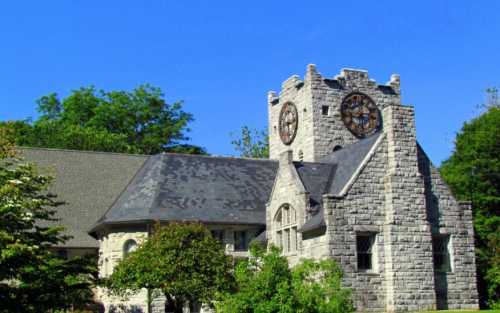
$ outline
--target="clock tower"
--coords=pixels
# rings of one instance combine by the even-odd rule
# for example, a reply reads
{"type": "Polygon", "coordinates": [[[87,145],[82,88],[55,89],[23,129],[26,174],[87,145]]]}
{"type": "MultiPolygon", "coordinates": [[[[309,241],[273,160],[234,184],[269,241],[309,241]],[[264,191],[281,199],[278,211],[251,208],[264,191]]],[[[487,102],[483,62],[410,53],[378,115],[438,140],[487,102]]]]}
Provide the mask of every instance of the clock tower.
{"type": "Polygon", "coordinates": [[[270,159],[277,159],[282,152],[292,150],[294,160],[314,162],[336,150],[381,131],[384,119],[381,112],[389,104],[400,105],[400,84],[399,75],[393,74],[387,84],[381,85],[369,78],[367,71],[352,69],[342,69],[339,75],[332,78],[323,77],[316,69],[315,65],[309,64],[303,81],[295,74],[283,82],[281,91],[279,95],[272,91],[268,95],[269,125],[270,159]]]}

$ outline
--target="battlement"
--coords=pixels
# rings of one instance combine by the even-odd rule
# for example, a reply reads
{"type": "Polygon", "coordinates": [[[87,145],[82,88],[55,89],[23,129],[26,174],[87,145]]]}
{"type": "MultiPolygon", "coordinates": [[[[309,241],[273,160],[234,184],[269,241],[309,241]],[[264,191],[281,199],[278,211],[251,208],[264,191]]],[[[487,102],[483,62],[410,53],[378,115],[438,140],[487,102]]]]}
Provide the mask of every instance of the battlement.
{"type": "Polygon", "coordinates": [[[367,70],[350,68],[342,68],[339,74],[335,75],[333,78],[325,77],[317,71],[317,68],[315,64],[308,64],[304,77],[302,80],[299,75],[295,74],[286,79],[282,84],[280,92],[269,91],[268,96],[268,105],[274,105],[278,103],[282,94],[295,90],[300,90],[303,86],[318,87],[325,86],[335,89],[351,89],[355,90],[364,87],[379,89],[386,93],[400,94],[400,74],[392,74],[388,82],[384,84],[378,84],[375,80],[370,78],[367,70]]]}

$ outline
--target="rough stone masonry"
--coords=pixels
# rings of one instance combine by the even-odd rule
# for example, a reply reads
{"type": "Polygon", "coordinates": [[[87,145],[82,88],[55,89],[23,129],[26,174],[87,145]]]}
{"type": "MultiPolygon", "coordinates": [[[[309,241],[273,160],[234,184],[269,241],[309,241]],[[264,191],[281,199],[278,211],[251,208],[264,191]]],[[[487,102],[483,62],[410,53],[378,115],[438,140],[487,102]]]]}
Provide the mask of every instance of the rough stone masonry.
{"type": "MultiPolygon", "coordinates": [[[[414,107],[401,104],[400,75],[392,75],[387,84],[377,84],[364,70],[344,69],[337,76],[329,78],[321,76],[314,65],[308,65],[304,80],[295,75],[284,81],[281,92],[268,92],[270,159],[264,160],[163,154],[149,157],[125,190],[89,232],[100,241],[100,272],[102,276],[110,275],[115,264],[126,255],[131,240],[139,243],[148,236],[148,229],[153,221],[199,221],[205,223],[225,246],[228,253],[238,257],[248,257],[248,244],[252,239],[279,246],[292,265],[304,258],[334,258],[344,270],[344,286],[352,288],[357,311],[400,312],[436,309],[478,309],[471,207],[467,204],[457,202],[416,139],[414,107]]],[[[108,298],[102,289],[100,294],[108,312],[138,310],[144,312],[162,312],[165,300],[156,299],[148,304],[146,290],[126,301],[108,298]]],[[[191,304],[191,311],[207,310],[191,304]]]]}

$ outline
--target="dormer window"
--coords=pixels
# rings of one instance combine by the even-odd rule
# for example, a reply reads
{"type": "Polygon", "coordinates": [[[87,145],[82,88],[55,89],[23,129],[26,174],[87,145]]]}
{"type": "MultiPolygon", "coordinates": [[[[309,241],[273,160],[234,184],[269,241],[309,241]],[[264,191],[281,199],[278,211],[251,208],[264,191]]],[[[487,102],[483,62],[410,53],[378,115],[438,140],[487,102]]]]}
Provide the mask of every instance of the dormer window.
{"type": "Polygon", "coordinates": [[[297,232],[297,220],[296,211],[288,204],[283,204],[280,208],[276,214],[274,220],[275,240],[275,244],[283,250],[281,251],[285,254],[295,253],[298,249],[297,232]]]}

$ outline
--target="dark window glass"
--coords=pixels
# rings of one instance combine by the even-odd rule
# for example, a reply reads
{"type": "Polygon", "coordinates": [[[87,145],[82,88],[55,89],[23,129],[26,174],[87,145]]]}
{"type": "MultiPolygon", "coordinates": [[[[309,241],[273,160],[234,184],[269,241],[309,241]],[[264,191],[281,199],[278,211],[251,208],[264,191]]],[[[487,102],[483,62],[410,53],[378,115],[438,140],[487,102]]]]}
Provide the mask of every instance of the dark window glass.
{"type": "Polygon", "coordinates": [[[243,251],[248,249],[247,238],[247,232],[245,231],[235,231],[234,234],[234,244],[235,250],[239,251],[243,251]]]}
{"type": "Polygon", "coordinates": [[[342,149],[342,146],[338,145],[337,145],[333,148],[333,152],[337,151],[342,149]]]}
{"type": "Polygon", "coordinates": [[[322,114],[324,115],[328,115],[329,113],[329,106],[322,106],[322,114]]]}
{"type": "Polygon", "coordinates": [[[123,249],[123,255],[124,257],[128,255],[130,253],[136,250],[137,248],[137,244],[134,240],[130,239],[125,242],[123,249]]]}
{"type": "Polygon", "coordinates": [[[224,241],[224,230],[212,230],[211,233],[213,237],[214,238],[220,242],[223,243],[224,241]]]}
{"type": "Polygon", "coordinates": [[[358,270],[369,270],[373,269],[372,259],[373,257],[373,246],[375,235],[365,234],[357,235],[356,241],[357,247],[357,256],[358,270]]]}
{"type": "Polygon", "coordinates": [[[451,271],[451,267],[449,247],[449,235],[434,235],[433,238],[433,251],[434,267],[436,271],[442,272],[446,272],[451,271]]]}
{"type": "Polygon", "coordinates": [[[63,259],[68,259],[68,251],[65,249],[58,249],[57,252],[58,257],[62,258],[63,259]]]}

